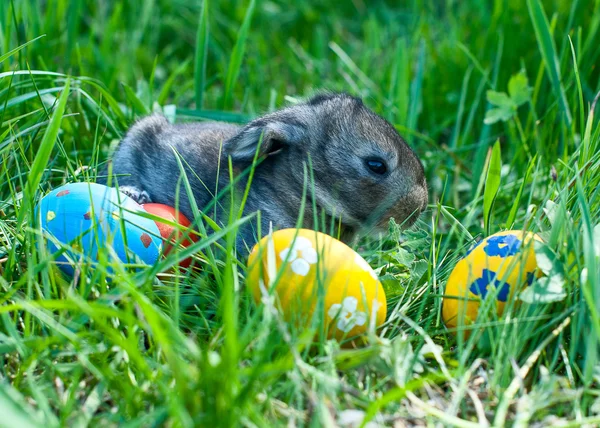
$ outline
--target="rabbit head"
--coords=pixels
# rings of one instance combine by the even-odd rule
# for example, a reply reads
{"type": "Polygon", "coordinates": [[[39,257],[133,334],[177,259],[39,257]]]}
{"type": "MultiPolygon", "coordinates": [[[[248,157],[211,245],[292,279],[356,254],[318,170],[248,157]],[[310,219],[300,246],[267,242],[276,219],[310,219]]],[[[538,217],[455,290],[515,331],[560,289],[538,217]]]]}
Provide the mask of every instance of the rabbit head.
{"type": "Polygon", "coordinates": [[[257,179],[269,180],[272,188],[282,195],[288,206],[299,206],[308,170],[308,194],[314,196],[317,206],[329,215],[340,219],[343,225],[355,232],[385,228],[392,217],[400,224],[411,225],[426,207],[428,195],[423,167],[419,159],[390,123],[367,108],[360,99],[344,94],[321,94],[303,103],[269,114],[249,123],[236,135],[224,143],[225,154],[231,156],[234,166],[241,168],[250,164],[256,155],[263,160],[256,168],[257,179]]]}

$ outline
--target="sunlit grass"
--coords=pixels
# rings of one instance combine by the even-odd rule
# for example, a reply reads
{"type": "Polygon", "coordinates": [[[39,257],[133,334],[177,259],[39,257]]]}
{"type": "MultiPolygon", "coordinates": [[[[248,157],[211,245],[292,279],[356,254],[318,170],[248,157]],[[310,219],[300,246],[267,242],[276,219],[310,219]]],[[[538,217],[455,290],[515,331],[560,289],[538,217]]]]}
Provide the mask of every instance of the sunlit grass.
{"type": "MultiPolygon", "coordinates": [[[[446,425],[554,423],[598,424],[600,309],[600,131],[598,122],[600,3],[589,0],[544,2],[417,2],[402,6],[356,2],[216,2],[166,1],[91,2],[9,0],[0,3],[0,416],[0,426],[131,424],[234,426],[325,425],[360,411],[354,422],[370,419],[390,424],[440,421],[446,425]],[[233,252],[235,232],[248,219],[233,211],[230,224],[209,236],[203,229],[217,225],[197,222],[200,241],[141,272],[110,262],[109,254],[102,255],[96,270],[84,264],[75,280],[62,276],[43,247],[32,208],[46,192],[66,182],[95,180],[121,136],[136,117],[160,110],[172,121],[221,120],[240,123],[323,88],[350,91],[393,123],[424,161],[430,190],[430,207],[413,229],[401,232],[393,223],[385,236],[365,238],[354,245],[380,276],[388,297],[388,320],[364,349],[341,349],[338,343],[313,338],[318,320],[309,331],[291,327],[268,305],[255,305],[245,287],[244,257],[233,252]],[[561,275],[565,297],[559,300],[536,288],[539,303],[512,305],[501,319],[485,304],[469,336],[445,328],[440,316],[445,283],[456,261],[480,238],[506,228],[532,230],[545,238],[549,275],[561,275]],[[172,268],[191,253],[201,269],[185,271],[172,268]]],[[[322,223],[320,229],[335,234],[333,225],[322,223]]],[[[196,219],[203,219],[202,207],[193,207],[196,219]]],[[[310,194],[310,174],[306,172],[306,192],[310,194]]]]}

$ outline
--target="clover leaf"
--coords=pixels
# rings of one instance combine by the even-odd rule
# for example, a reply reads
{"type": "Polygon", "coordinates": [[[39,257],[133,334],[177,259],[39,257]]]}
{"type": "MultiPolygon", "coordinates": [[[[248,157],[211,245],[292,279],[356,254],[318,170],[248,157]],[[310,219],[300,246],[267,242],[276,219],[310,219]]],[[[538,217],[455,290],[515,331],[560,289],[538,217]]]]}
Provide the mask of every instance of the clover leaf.
{"type": "Polygon", "coordinates": [[[528,80],[526,75],[522,71],[512,76],[509,82],[508,86],[508,90],[510,97],[514,103],[518,107],[526,103],[529,99],[530,93],[530,89],[528,85],[528,80]]]}
{"type": "Polygon", "coordinates": [[[495,107],[488,110],[485,116],[484,123],[488,125],[501,121],[506,122],[515,116],[518,108],[529,100],[530,90],[527,78],[523,71],[511,76],[508,86],[508,93],[489,90],[486,92],[487,101],[495,107]]]}
{"type": "Polygon", "coordinates": [[[523,290],[520,294],[520,299],[527,303],[549,303],[563,300],[566,296],[565,285],[565,276],[563,264],[555,252],[547,244],[535,241],[535,255],[538,268],[546,275],[537,279],[532,285],[523,290]]]}

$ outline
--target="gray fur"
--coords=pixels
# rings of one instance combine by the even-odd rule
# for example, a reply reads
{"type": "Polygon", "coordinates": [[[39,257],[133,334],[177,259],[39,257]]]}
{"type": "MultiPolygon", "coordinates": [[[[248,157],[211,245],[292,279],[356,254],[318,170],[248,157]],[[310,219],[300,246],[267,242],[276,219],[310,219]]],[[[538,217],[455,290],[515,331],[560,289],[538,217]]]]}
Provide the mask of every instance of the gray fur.
{"type": "MultiPolygon", "coordinates": [[[[294,227],[298,220],[305,179],[304,173],[309,157],[313,167],[314,185],[309,181],[303,226],[312,228],[314,216],[311,191],[313,187],[317,208],[329,218],[341,218],[344,240],[349,240],[356,232],[384,228],[392,216],[399,223],[412,224],[427,204],[427,188],[422,164],[391,124],[365,107],[360,99],[344,94],[321,94],[308,101],[261,117],[242,127],[221,123],[207,122],[172,125],[162,116],[154,115],[140,120],[130,129],[113,156],[113,171],[121,189],[138,200],[149,197],[150,201],[175,206],[176,187],[180,172],[173,149],[182,157],[198,208],[202,210],[212,202],[217,191],[225,189],[229,182],[228,155],[232,161],[235,177],[250,167],[262,134],[259,157],[245,209],[245,215],[260,210],[262,233],[268,232],[271,222],[274,228],[294,227]],[[388,172],[378,176],[366,167],[365,160],[377,157],[386,161],[388,172]]],[[[216,215],[216,221],[221,224],[228,223],[229,209],[222,205],[231,198],[228,193],[221,200],[216,210],[208,209],[206,215],[216,215]]],[[[241,228],[237,247],[244,242],[251,247],[256,241],[255,226],[241,228]]],[[[179,208],[186,217],[193,219],[193,214],[185,190],[180,187],[179,208]]],[[[244,177],[237,187],[239,200],[247,182],[244,177]]]]}

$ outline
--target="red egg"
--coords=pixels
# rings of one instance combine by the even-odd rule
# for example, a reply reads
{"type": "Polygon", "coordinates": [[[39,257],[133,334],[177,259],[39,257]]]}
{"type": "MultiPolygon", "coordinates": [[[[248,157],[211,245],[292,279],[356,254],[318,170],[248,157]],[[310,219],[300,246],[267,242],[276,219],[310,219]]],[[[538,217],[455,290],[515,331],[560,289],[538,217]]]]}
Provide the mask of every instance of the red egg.
{"type": "MultiPolygon", "coordinates": [[[[187,234],[182,230],[178,229],[167,224],[156,221],[161,237],[165,240],[164,251],[164,255],[168,255],[174,246],[169,243],[178,243],[184,247],[187,247],[197,240],[196,234],[189,233],[185,239],[180,239],[187,234]]],[[[153,203],[148,203],[141,206],[149,213],[185,227],[189,227],[191,223],[186,217],[174,208],[163,204],[153,203]]],[[[191,262],[191,258],[187,258],[179,262],[179,266],[187,268],[191,262]]]]}

